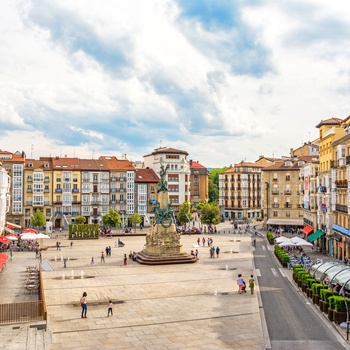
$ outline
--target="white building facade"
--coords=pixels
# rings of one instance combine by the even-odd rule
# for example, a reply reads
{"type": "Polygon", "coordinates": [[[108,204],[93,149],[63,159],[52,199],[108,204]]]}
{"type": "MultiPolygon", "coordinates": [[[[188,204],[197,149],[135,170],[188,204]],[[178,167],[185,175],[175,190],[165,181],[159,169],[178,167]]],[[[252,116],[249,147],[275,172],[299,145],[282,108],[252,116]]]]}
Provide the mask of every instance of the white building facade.
{"type": "Polygon", "coordinates": [[[0,234],[2,234],[3,233],[6,222],[6,214],[8,213],[10,204],[10,193],[9,195],[10,187],[10,178],[4,168],[0,165],[0,234]]]}

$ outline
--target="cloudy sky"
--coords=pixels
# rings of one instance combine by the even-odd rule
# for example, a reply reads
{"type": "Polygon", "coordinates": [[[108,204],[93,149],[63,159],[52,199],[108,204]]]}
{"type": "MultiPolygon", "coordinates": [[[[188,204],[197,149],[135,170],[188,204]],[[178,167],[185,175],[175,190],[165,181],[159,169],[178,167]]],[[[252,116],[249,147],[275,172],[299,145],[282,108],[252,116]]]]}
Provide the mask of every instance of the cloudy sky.
{"type": "Polygon", "coordinates": [[[198,160],[207,167],[220,167],[244,160],[255,161],[259,155],[272,156],[287,155],[291,147],[296,148],[319,135],[315,127],[321,120],[332,117],[345,118],[350,114],[350,22],[348,18],[350,4],[349,0],[282,0],[99,0],[2,0],[0,4],[0,149],[9,151],[24,150],[28,157],[66,155],[70,157],[95,158],[101,155],[127,156],[131,161],[139,160],[159,145],[186,150],[190,159],[198,160]]]}

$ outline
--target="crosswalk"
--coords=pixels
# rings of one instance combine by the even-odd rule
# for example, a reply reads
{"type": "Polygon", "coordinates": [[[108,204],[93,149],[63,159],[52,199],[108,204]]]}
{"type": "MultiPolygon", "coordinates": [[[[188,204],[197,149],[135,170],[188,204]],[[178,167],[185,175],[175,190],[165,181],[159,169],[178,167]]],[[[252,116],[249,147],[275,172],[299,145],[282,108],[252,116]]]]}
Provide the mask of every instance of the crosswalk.
{"type": "MultiPolygon", "coordinates": [[[[267,271],[271,271],[271,274],[275,277],[280,277],[287,278],[287,277],[285,273],[284,268],[269,268],[271,269],[267,271]]],[[[259,268],[255,268],[254,270],[254,274],[256,277],[260,277],[262,276],[261,271],[259,268]]]]}

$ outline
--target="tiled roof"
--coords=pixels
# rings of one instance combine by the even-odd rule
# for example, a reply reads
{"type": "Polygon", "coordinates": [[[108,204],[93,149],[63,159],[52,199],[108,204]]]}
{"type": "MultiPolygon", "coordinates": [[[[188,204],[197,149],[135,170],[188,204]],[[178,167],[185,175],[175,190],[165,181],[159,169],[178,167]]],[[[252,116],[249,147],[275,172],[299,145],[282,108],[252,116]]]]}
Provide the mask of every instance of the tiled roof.
{"type": "Polygon", "coordinates": [[[66,170],[81,169],[81,162],[82,160],[78,158],[60,157],[51,157],[51,158],[53,169],[60,170],[66,170]]]}
{"type": "Polygon", "coordinates": [[[118,159],[114,156],[102,156],[98,159],[104,161],[108,170],[121,171],[135,171],[135,168],[132,162],[126,159],[118,159]]]}
{"type": "Polygon", "coordinates": [[[24,169],[27,170],[43,169],[44,170],[51,170],[53,169],[51,159],[49,158],[47,159],[41,159],[37,160],[33,159],[26,159],[24,166],[24,169]]]}
{"type": "Polygon", "coordinates": [[[147,169],[136,169],[135,178],[135,183],[157,183],[159,182],[159,178],[153,169],[145,168],[147,169]]]}
{"type": "Polygon", "coordinates": [[[337,118],[328,118],[330,119],[322,120],[321,121],[317,126],[316,124],[316,128],[318,128],[322,126],[323,125],[340,125],[343,121],[343,119],[337,118]]]}
{"type": "Polygon", "coordinates": [[[190,166],[191,170],[193,168],[200,168],[205,169],[207,168],[202,165],[197,161],[195,161],[191,160],[190,162],[190,166]]]}
{"type": "Polygon", "coordinates": [[[161,147],[160,148],[156,148],[152,153],[144,156],[145,157],[150,156],[148,155],[165,154],[183,154],[187,156],[189,154],[185,151],[176,149],[173,148],[161,147]]]}

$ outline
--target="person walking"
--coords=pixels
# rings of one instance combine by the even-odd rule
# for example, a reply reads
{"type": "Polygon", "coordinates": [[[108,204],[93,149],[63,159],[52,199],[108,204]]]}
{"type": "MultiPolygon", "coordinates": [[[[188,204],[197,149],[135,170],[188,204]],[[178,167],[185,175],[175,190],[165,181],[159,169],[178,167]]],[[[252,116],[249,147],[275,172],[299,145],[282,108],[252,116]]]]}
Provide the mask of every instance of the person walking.
{"type": "Polygon", "coordinates": [[[84,292],[80,300],[81,305],[82,309],[81,319],[82,318],[87,318],[87,304],[86,300],[87,294],[88,293],[84,292]]]}
{"type": "Polygon", "coordinates": [[[252,274],[251,277],[249,280],[249,287],[252,295],[253,293],[254,295],[254,290],[255,282],[252,274]]]}
{"type": "Polygon", "coordinates": [[[13,252],[10,248],[10,260],[12,261],[14,256],[13,252]]]}
{"type": "Polygon", "coordinates": [[[244,280],[243,282],[242,274],[238,274],[237,282],[238,288],[239,286],[238,293],[241,294],[242,294],[244,285],[244,280]]]}
{"type": "Polygon", "coordinates": [[[217,246],[216,251],[217,258],[219,258],[220,248],[218,247],[217,246]]]}
{"type": "Polygon", "coordinates": [[[202,239],[203,246],[205,246],[205,245],[206,240],[204,236],[202,239]]]}
{"type": "Polygon", "coordinates": [[[113,305],[112,300],[109,300],[108,309],[108,313],[107,317],[109,317],[110,314],[113,315],[113,305]]]}
{"type": "Polygon", "coordinates": [[[253,242],[253,247],[256,247],[256,239],[254,239],[253,242]]]}
{"type": "Polygon", "coordinates": [[[199,247],[200,244],[200,238],[198,236],[197,243],[199,247]]]}
{"type": "Polygon", "coordinates": [[[101,264],[102,262],[105,263],[105,260],[104,253],[102,250],[101,255],[101,264]]]}
{"type": "Polygon", "coordinates": [[[123,262],[123,266],[126,266],[127,264],[127,257],[125,253],[124,255],[123,262]]]}

